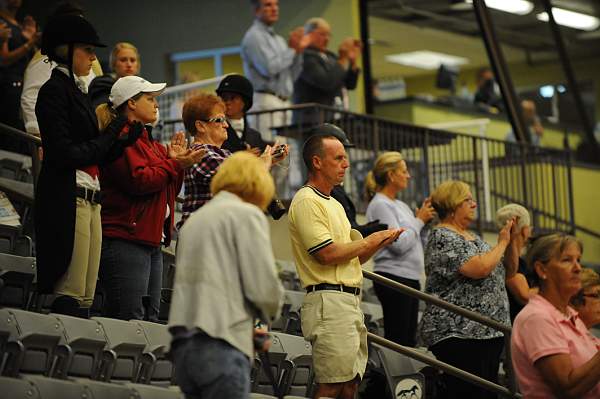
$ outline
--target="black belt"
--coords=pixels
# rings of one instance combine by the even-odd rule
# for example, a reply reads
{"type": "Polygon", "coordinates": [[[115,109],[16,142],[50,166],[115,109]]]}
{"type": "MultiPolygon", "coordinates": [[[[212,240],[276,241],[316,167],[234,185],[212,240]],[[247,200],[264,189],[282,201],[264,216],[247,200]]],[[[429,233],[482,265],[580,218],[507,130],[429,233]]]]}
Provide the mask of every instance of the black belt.
{"type": "Polygon", "coordinates": [[[76,196],[83,199],[88,201],[93,204],[100,204],[101,198],[101,192],[97,190],[93,190],[78,186],[76,188],[76,196]]]}
{"type": "Polygon", "coordinates": [[[334,284],[322,283],[315,285],[311,285],[306,288],[307,293],[324,290],[338,291],[342,291],[348,293],[356,295],[360,294],[361,289],[357,287],[351,287],[339,284],[334,284]]]}
{"type": "Polygon", "coordinates": [[[288,101],[289,98],[284,96],[279,95],[272,91],[268,90],[258,90],[254,91],[257,93],[268,94],[278,97],[280,100],[284,101],[288,101]]]}

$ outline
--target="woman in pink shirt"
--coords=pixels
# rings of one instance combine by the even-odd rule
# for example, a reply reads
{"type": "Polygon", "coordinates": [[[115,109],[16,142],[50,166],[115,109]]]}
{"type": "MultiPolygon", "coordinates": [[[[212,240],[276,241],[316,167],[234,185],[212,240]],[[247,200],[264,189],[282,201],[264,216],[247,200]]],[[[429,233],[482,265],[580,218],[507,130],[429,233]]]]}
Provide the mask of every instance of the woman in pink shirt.
{"type": "Polygon", "coordinates": [[[599,341],[591,335],[575,310],[569,306],[569,301],[581,288],[580,274],[582,269],[580,263],[583,248],[581,242],[573,236],[562,234],[553,234],[541,237],[534,241],[527,255],[527,265],[534,270],[540,289],[539,294],[531,298],[523,310],[519,313],[514,322],[511,345],[512,360],[522,394],[526,398],[600,398],[600,355],[598,351],[599,341]]]}

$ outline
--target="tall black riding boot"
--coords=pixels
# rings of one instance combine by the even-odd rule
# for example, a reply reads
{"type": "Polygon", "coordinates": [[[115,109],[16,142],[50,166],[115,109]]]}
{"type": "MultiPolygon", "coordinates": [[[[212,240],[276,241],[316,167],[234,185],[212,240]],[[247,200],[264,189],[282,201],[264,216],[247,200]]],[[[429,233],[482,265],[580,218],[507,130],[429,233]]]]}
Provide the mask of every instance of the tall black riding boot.
{"type": "Polygon", "coordinates": [[[62,314],[71,316],[80,317],[80,309],[79,302],[75,298],[68,296],[63,295],[57,297],[53,302],[50,309],[52,313],[62,314]]]}

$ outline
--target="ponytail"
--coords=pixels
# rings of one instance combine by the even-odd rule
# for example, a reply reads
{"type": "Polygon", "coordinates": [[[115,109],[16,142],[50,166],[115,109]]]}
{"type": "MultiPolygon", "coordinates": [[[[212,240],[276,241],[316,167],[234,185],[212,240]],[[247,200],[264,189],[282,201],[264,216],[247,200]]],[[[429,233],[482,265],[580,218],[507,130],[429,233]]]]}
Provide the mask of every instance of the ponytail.
{"type": "Polygon", "coordinates": [[[98,121],[99,129],[102,133],[106,128],[117,116],[117,114],[108,103],[103,103],[97,107],[95,111],[98,121]]]}
{"type": "Polygon", "coordinates": [[[367,175],[365,181],[365,193],[368,201],[370,201],[375,195],[380,190],[387,184],[388,172],[397,168],[403,160],[402,153],[393,151],[391,152],[386,152],[380,155],[376,160],[373,168],[367,175]]]}
{"type": "Polygon", "coordinates": [[[373,170],[369,171],[365,179],[365,193],[367,201],[371,201],[372,199],[375,195],[378,190],[377,189],[377,184],[374,177],[373,170]]]}

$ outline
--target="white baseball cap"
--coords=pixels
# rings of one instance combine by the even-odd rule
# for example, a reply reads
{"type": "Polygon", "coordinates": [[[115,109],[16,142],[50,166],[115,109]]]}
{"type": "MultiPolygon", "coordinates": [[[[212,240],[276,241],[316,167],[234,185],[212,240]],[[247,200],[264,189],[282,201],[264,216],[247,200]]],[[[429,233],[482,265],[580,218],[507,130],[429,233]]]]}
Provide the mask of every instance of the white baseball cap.
{"type": "Polygon", "coordinates": [[[112,107],[116,109],[121,105],[133,97],[140,93],[155,93],[159,94],[166,88],[166,83],[151,83],[141,77],[135,76],[127,76],[118,79],[113,85],[109,96],[109,100],[112,104],[112,107]]]}

